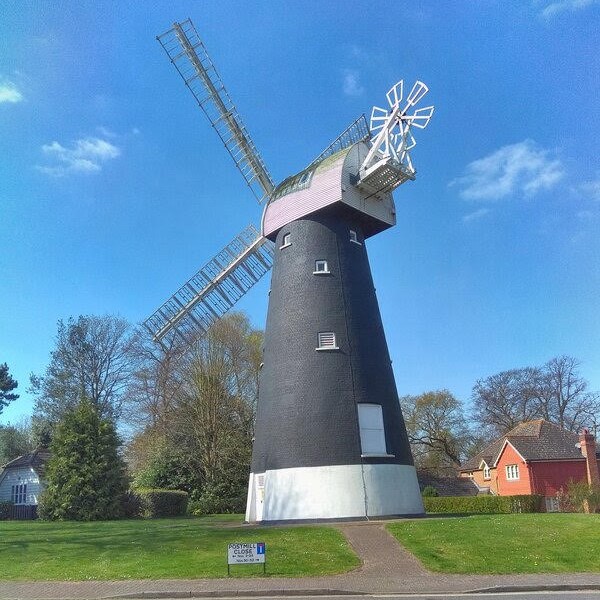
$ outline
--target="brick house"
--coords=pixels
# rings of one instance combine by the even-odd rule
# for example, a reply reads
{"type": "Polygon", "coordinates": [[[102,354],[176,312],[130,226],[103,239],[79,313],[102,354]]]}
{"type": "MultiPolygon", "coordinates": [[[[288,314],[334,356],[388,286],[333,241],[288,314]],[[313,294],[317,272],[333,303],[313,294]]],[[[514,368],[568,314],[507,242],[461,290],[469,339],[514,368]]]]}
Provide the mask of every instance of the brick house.
{"type": "Polygon", "coordinates": [[[481,452],[466,462],[460,469],[460,476],[470,478],[480,491],[499,495],[538,494],[546,497],[546,507],[548,511],[557,510],[556,494],[562,489],[566,489],[570,480],[600,483],[599,468],[600,455],[597,451],[594,437],[585,429],[580,435],[565,430],[547,421],[540,419],[519,424],[502,437],[492,442],[481,452]]]}

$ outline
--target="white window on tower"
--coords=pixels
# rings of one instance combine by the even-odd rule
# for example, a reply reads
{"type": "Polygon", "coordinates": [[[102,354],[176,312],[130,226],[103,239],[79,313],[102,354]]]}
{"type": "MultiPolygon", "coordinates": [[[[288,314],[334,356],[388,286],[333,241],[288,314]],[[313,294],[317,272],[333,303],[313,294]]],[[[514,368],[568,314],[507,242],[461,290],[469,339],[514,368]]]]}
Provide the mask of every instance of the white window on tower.
{"type": "Polygon", "coordinates": [[[285,235],[284,233],[282,240],[282,244],[279,249],[281,249],[285,248],[291,245],[291,235],[290,233],[286,233],[285,235]]]}
{"type": "Polygon", "coordinates": [[[519,466],[516,464],[512,464],[510,465],[506,465],[506,476],[507,480],[511,480],[510,481],[519,479],[519,466]]]}
{"type": "Polygon", "coordinates": [[[328,262],[325,260],[316,260],[315,263],[315,269],[312,273],[316,275],[323,274],[329,274],[330,272],[328,266],[328,262]]]}
{"type": "Polygon", "coordinates": [[[318,346],[315,350],[337,350],[339,349],[336,343],[336,337],[334,332],[318,332],[318,346]]]}
{"type": "Polygon", "coordinates": [[[362,245],[361,242],[358,241],[357,232],[354,230],[349,230],[349,233],[350,241],[356,244],[361,245],[362,245]]]}
{"type": "Polygon", "coordinates": [[[392,456],[387,453],[382,409],[381,405],[366,403],[358,403],[358,413],[362,456],[366,457],[371,456],[392,456]]]}
{"type": "Polygon", "coordinates": [[[486,464],[484,462],[483,474],[484,480],[490,480],[491,478],[491,472],[490,467],[486,464]]]}

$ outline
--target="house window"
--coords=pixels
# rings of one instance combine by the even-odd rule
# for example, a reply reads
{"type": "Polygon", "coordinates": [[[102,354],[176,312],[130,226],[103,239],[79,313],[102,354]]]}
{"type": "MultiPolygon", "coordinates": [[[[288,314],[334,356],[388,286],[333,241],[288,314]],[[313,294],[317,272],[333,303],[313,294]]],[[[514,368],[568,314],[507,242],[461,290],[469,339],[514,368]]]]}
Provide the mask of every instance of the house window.
{"type": "Polygon", "coordinates": [[[516,464],[512,464],[510,465],[506,465],[506,476],[507,480],[518,480],[519,478],[519,466],[516,464]]]}
{"type": "Polygon", "coordinates": [[[350,241],[359,245],[363,245],[358,241],[357,232],[354,230],[349,230],[349,235],[350,241]]]}
{"type": "Polygon", "coordinates": [[[11,501],[16,505],[22,504],[26,504],[27,494],[27,484],[17,484],[11,486],[11,501]]]}
{"type": "Polygon", "coordinates": [[[334,332],[318,332],[318,345],[317,350],[335,350],[339,349],[336,343],[336,337],[334,332]]]}
{"type": "Polygon", "coordinates": [[[483,474],[484,480],[490,480],[491,478],[491,472],[490,468],[486,463],[483,469],[483,474]]]}
{"type": "Polygon", "coordinates": [[[387,452],[382,409],[381,405],[361,403],[358,406],[358,414],[362,455],[365,456],[387,456],[387,452]]]}
{"type": "Polygon", "coordinates": [[[329,274],[330,272],[328,268],[328,264],[326,260],[316,260],[315,263],[315,269],[313,273],[314,274],[329,274]]]}
{"type": "Polygon", "coordinates": [[[282,244],[279,249],[281,249],[285,248],[291,245],[291,235],[290,233],[286,233],[285,235],[284,233],[282,240],[282,244]]]}

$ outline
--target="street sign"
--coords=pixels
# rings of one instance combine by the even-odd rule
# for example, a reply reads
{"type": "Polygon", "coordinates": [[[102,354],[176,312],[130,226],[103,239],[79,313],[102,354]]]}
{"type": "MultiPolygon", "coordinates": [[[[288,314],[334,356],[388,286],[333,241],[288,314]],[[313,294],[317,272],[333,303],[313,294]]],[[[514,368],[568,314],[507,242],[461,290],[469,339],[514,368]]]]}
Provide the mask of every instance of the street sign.
{"type": "Polygon", "coordinates": [[[232,543],[228,544],[228,575],[230,571],[230,565],[235,564],[263,564],[263,572],[266,572],[266,546],[264,542],[258,542],[254,543],[232,543]]]}

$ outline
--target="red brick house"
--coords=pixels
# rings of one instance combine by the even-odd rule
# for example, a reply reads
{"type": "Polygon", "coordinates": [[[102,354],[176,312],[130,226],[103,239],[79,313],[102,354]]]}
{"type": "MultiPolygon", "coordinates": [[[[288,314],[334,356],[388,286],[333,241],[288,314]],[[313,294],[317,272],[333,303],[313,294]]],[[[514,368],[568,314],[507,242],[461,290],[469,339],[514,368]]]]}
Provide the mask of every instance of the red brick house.
{"type": "Polygon", "coordinates": [[[491,443],[481,452],[464,464],[460,470],[461,477],[469,477],[481,491],[499,495],[538,494],[546,497],[546,510],[557,510],[556,495],[561,489],[565,489],[570,480],[600,483],[599,468],[600,455],[596,450],[595,439],[586,429],[580,435],[567,431],[547,421],[540,419],[519,424],[505,435],[491,443]]]}

